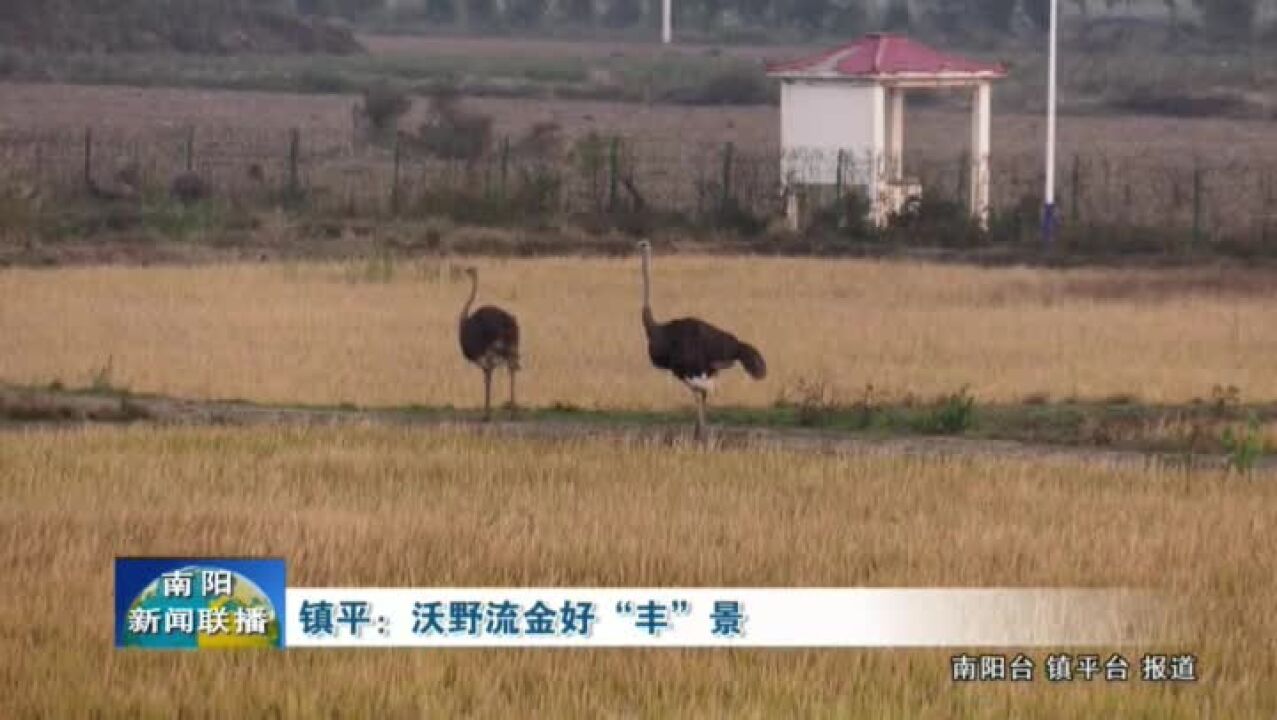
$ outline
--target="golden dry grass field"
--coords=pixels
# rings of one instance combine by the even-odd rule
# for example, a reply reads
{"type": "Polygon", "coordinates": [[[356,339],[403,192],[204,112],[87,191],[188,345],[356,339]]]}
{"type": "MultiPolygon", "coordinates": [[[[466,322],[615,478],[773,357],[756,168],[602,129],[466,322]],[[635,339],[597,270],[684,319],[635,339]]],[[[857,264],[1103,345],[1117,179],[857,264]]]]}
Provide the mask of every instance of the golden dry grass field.
{"type": "Polygon", "coordinates": [[[1277,711],[1277,640],[1276,485],[1218,474],[1112,469],[1073,463],[820,456],[757,448],[708,453],[622,441],[489,441],[463,433],[398,429],[129,429],[0,432],[0,571],[15,590],[0,596],[0,717],[338,716],[651,717],[1272,717],[1277,711]],[[1169,687],[1146,684],[952,686],[947,651],[324,651],[225,655],[121,653],[111,649],[111,559],[118,554],[284,555],[294,586],[1144,586],[1189,603],[1176,647],[1094,648],[1098,652],[1194,652],[1202,682],[1169,687]]]}
{"type": "MultiPolygon", "coordinates": [[[[1271,272],[1205,268],[1181,271],[992,269],[878,261],[706,257],[656,254],[654,269],[654,310],[659,320],[691,314],[721,325],[761,348],[769,363],[769,376],[755,383],[738,370],[723,374],[713,404],[768,406],[805,384],[822,386],[843,402],[858,400],[869,383],[879,398],[927,400],[968,386],[978,402],[1016,401],[1043,394],[1053,400],[1131,397],[1154,403],[1209,399],[1215,385],[1238,387],[1244,402],[1277,400],[1277,329],[1271,272]]],[[[196,398],[289,403],[476,407],[482,403],[481,375],[460,356],[456,324],[469,284],[457,270],[467,259],[398,260],[390,269],[364,260],[327,264],[255,264],[191,267],[99,267],[0,271],[1,379],[11,382],[85,387],[97,379],[118,388],[196,398]]],[[[563,405],[586,409],[669,409],[689,406],[689,393],[649,365],[640,318],[640,287],[637,259],[474,260],[481,270],[480,303],[496,303],[515,313],[522,323],[525,367],[519,382],[521,404],[539,407],[563,405]]],[[[494,397],[504,399],[504,377],[500,377],[494,397]]]]}

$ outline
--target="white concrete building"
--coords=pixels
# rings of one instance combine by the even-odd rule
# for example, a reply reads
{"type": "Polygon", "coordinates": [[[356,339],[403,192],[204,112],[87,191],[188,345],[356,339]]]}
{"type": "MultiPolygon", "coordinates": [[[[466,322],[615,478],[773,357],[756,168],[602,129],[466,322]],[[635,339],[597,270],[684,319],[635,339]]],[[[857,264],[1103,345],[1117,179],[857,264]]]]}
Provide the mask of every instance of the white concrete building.
{"type": "Polygon", "coordinates": [[[924,190],[904,174],[904,96],[907,91],[946,88],[970,88],[972,97],[970,211],[981,223],[987,223],[989,206],[990,109],[992,82],[1007,75],[1002,65],[984,63],[945,54],[899,35],[870,34],[859,40],[815,56],[769,66],[768,75],[781,80],[781,115],[782,177],[786,186],[790,222],[798,227],[801,198],[804,189],[837,186],[858,188],[870,199],[872,220],[880,226],[911,197],[924,190]]]}

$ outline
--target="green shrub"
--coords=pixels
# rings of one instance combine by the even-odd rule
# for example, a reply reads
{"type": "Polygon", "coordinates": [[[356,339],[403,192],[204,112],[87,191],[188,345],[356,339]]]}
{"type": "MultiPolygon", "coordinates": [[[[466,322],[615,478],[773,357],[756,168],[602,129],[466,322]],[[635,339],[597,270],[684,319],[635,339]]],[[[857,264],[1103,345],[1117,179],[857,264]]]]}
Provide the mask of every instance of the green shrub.
{"type": "Polygon", "coordinates": [[[309,67],[302,70],[296,77],[295,87],[301,92],[307,93],[332,95],[344,93],[351,89],[350,84],[344,76],[338,71],[319,67],[309,67]]]}
{"type": "Polygon", "coordinates": [[[459,95],[455,88],[445,86],[436,89],[431,95],[428,121],[421,126],[415,138],[416,144],[426,152],[440,159],[474,161],[489,153],[492,141],[492,117],[466,111],[460,105],[459,95]]]}
{"type": "Polygon", "coordinates": [[[960,434],[973,427],[975,416],[975,400],[965,388],[944,398],[931,410],[916,420],[915,429],[921,433],[948,435],[960,434]]]}
{"type": "Polygon", "coordinates": [[[113,356],[109,356],[105,364],[92,370],[90,374],[90,388],[93,392],[104,393],[111,393],[124,392],[125,390],[116,386],[114,382],[114,377],[113,356]]]}
{"type": "Polygon", "coordinates": [[[1203,24],[1208,32],[1221,37],[1248,37],[1254,28],[1258,7],[1258,0],[1195,0],[1195,4],[1201,8],[1203,24]]]}
{"type": "Polygon", "coordinates": [[[520,180],[509,200],[511,211],[524,218],[539,218],[548,216],[558,211],[562,182],[559,176],[551,168],[537,167],[520,169],[520,180]]]}
{"type": "Polygon", "coordinates": [[[143,201],[138,218],[142,226],[168,239],[185,240],[196,238],[207,233],[220,231],[235,225],[225,204],[212,200],[201,200],[188,204],[167,198],[143,201]]]}
{"type": "Polygon", "coordinates": [[[1265,453],[1265,447],[1258,417],[1252,412],[1248,417],[1245,426],[1241,428],[1228,427],[1223,432],[1221,442],[1227,454],[1227,469],[1243,474],[1247,474],[1253,471],[1265,453]]]}
{"type": "Polygon", "coordinates": [[[405,92],[383,81],[363,89],[363,100],[358,110],[376,135],[384,135],[393,131],[402,117],[411,109],[412,100],[405,92]]]}
{"type": "Polygon", "coordinates": [[[861,397],[852,407],[853,412],[850,418],[851,428],[858,430],[866,430],[873,426],[882,409],[875,398],[875,390],[873,384],[867,384],[861,397]]]}
{"type": "Polygon", "coordinates": [[[759,67],[734,65],[712,73],[702,81],[690,86],[677,88],[669,92],[667,99],[676,103],[699,105],[752,105],[767,104],[773,102],[776,92],[759,67]]]}
{"type": "Polygon", "coordinates": [[[746,237],[757,236],[767,228],[767,220],[754,213],[733,196],[721,201],[710,219],[710,225],[715,229],[732,231],[746,237]]]}
{"type": "Polygon", "coordinates": [[[0,240],[6,233],[15,233],[32,232],[36,230],[38,225],[38,215],[34,203],[21,192],[17,190],[0,190],[0,240]]]}
{"type": "Polygon", "coordinates": [[[795,411],[797,424],[804,427],[818,427],[828,425],[836,411],[837,405],[832,388],[824,380],[816,379],[799,378],[791,389],[782,393],[776,404],[779,407],[789,407],[795,411]]]}
{"type": "Polygon", "coordinates": [[[18,51],[0,46],[0,78],[6,78],[19,75],[25,68],[24,58],[18,51]]]}
{"type": "Polygon", "coordinates": [[[608,180],[609,142],[592,129],[590,132],[575,141],[570,152],[576,171],[586,180],[589,196],[596,211],[601,212],[604,208],[608,190],[608,180]]]}
{"type": "Polygon", "coordinates": [[[820,232],[835,233],[845,238],[857,240],[872,239],[876,234],[876,230],[872,225],[869,216],[871,204],[867,195],[856,186],[844,191],[842,196],[816,209],[811,216],[810,225],[813,230],[820,232]]]}

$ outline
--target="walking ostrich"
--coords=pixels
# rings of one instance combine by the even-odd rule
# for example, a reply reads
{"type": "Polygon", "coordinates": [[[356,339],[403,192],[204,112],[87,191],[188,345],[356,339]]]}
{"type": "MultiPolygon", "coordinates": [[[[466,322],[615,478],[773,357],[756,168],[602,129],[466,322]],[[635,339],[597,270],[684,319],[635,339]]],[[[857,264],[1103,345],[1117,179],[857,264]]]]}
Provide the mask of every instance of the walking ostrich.
{"type": "Polygon", "coordinates": [[[509,373],[510,396],[509,405],[512,410],[515,406],[515,374],[520,369],[519,358],[519,328],[516,320],[510,313],[493,306],[483,306],[470,313],[470,309],[477,295],[478,285],[477,270],[471,266],[464,271],[471,278],[471,292],[459,317],[459,340],[464,357],[483,371],[484,379],[484,421],[490,420],[492,373],[498,367],[505,366],[509,373]]]}
{"type": "Polygon", "coordinates": [[[648,342],[648,353],[653,366],[670,372],[690,389],[697,403],[696,440],[704,437],[706,400],[718,372],[728,369],[738,362],[750,376],[757,380],[764,379],[767,371],[765,360],[756,348],[731,334],[697,318],[682,318],[659,324],[654,320],[650,305],[650,284],[651,244],[645,240],[638,243],[642,259],[643,298],[642,319],[648,342]]]}

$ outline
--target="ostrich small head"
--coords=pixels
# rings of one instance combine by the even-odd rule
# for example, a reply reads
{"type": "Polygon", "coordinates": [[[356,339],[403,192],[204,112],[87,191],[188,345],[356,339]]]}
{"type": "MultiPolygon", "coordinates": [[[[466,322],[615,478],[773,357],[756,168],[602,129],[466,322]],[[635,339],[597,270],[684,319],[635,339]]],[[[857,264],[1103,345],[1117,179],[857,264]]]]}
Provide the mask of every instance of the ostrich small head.
{"type": "Polygon", "coordinates": [[[650,271],[651,242],[645,238],[637,243],[641,259],[643,321],[645,328],[651,329],[655,324],[650,307],[651,284],[650,271]]]}
{"type": "Polygon", "coordinates": [[[465,267],[463,271],[466,276],[472,279],[477,278],[477,268],[473,266],[465,267]]]}

